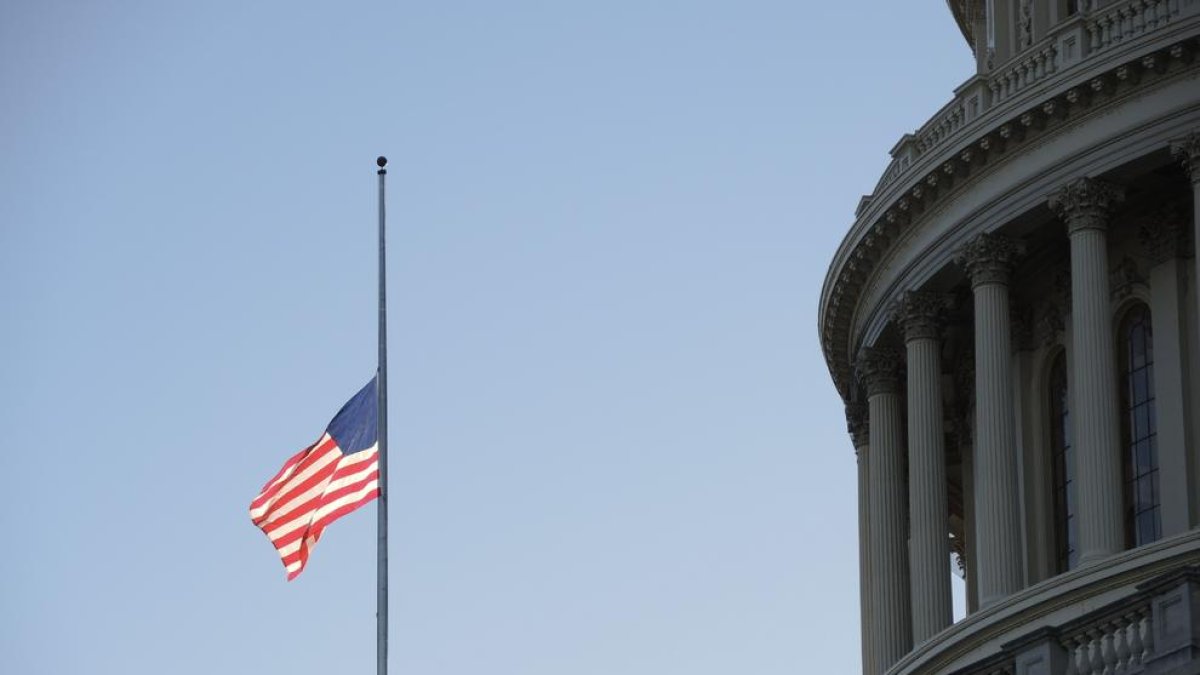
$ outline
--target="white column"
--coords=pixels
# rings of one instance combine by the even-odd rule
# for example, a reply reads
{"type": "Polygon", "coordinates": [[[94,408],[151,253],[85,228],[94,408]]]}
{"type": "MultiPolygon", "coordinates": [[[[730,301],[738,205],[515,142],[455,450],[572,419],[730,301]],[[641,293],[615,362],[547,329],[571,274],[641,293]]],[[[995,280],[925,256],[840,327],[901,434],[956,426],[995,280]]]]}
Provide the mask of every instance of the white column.
{"type": "Polygon", "coordinates": [[[859,564],[860,578],[860,616],[862,672],[866,674],[876,672],[872,662],[871,633],[871,618],[873,614],[870,599],[870,584],[869,489],[869,430],[866,405],[857,401],[846,405],[847,426],[854,445],[857,461],[859,564]]]}
{"type": "Polygon", "coordinates": [[[907,373],[910,531],[910,573],[912,602],[912,628],[914,644],[920,644],[950,625],[953,617],[950,583],[947,494],[941,377],[941,344],[938,325],[946,305],[945,298],[934,294],[909,292],[902,299],[900,315],[905,337],[907,373]]]}
{"type": "Polygon", "coordinates": [[[1184,224],[1175,213],[1161,212],[1143,226],[1140,234],[1153,266],[1150,271],[1151,311],[1155,384],[1154,396],[1156,405],[1162,535],[1168,537],[1185,532],[1191,528],[1191,506],[1194,483],[1187,450],[1191,436],[1188,402],[1190,392],[1186,384],[1186,370],[1183,350],[1186,340],[1184,286],[1184,263],[1180,258],[1183,247],[1184,224]]]}
{"type": "Polygon", "coordinates": [[[1008,283],[1014,261],[1022,250],[1016,241],[994,234],[982,234],[967,243],[960,254],[960,261],[970,276],[974,296],[976,413],[973,480],[977,541],[974,558],[981,607],[986,607],[1020,590],[1023,584],[1022,550],[1015,420],[1008,283]]]}
{"type": "Polygon", "coordinates": [[[869,415],[869,513],[871,616],[871,661],[874,674],[883,673],[911,650],[912,641],[903,463],[904,459],[903,422],[898,384],[899,354],[890,350],[869,348],[863,350],[856,365],[867,387],[869,415]]]}
{"type": "MultiPolygon", "coordinates": [[[[1181,161],[1191,180],[1193,195],[1193,215],[1194,241],[1200,242],[1200,131],[1194,131],[1185,138],[1171,144],[1172,154],[1181,161]]],[[[1200,255],[1196,255],[1194,260],[1193,277],[1196,289],[1193,310],[1198,312],[1196,317],[1200,318],[1200,255]]]]}
{"type": "Polygon", "coordinates": [[[1071,278],[1074,369],[1070,384],[1073,400],[1071,412],[1075,443],[1078,529],[1081,567],[1093,564],[1124,549],[1123,494],[1116,362],[1112,316],[1107,245],[1107,228],[1110,208],[1122,195],[1116,187],[1097,180],[1082,178],[1071,182],[1050,197],[1049,204],[1066,223],[1071,244],[1071,278]]]}

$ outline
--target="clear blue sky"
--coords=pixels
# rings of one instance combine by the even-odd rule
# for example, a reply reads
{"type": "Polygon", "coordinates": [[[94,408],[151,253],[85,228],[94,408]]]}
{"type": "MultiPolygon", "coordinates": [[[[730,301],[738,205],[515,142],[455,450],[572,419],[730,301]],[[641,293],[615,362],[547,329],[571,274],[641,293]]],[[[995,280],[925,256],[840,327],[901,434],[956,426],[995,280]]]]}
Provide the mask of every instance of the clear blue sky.
{"type": "Polygon", "coordinates": [[[375,368],[375,155],[390,156],[392,512],[392,673],[434,675],[599,675],[856,673],[858,668],[855,460],[815,336],[819,284],[861,194],[873,188],[893,143],[940,107],[973,66],[944,2],[733,0],[160,3],[9,0],[0,6],[0,414],[7,437],[0,464],[6,484],[0,514],[0,672],[18,674],[374,673],[374,509],[348,516],[327,532],[304,575],[289,585],[273,549],[246,516],[249,500],[286,458],[312,440],[375,368]]]}

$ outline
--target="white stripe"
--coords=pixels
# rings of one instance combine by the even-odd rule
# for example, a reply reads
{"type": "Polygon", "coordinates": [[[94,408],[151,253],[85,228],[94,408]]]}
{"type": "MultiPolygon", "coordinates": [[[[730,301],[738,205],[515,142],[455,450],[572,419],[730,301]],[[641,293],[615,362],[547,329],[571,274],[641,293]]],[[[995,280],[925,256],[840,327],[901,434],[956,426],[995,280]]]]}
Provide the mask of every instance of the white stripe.
{"type": "MultiPolygon", "coordinates": [[[[332,475],[332,471],[329,476],[320,481],[304,492],[291,497],[285,502],[272,503],[272,512],[262,525],[273,522],[292,511],[309,500],[323,493],[332,475]]],[[[303,483],[310,477],[341,458],[340,451],[335,447],[303,473],[299,475],[279,492],[277,496],[284,495],[291,489],[303,483]]]]}
{"type": "MultiPolygon", "coordinates": [[[[361,481],[378,469],[378,462],[372,461],[363,465],[361,469],[357,472],[327,483],[322,494],[328,494],[341,488],[361,481]]],[[[271,541],[276,541],[301,528],[307,527],[316,521],[320,514],[326,511],[324,504],[316,512],[305,517],[297,518],[278,528],[269,532],[268,536],[271,541]]]]}
{"type": "Polygon", "coordinates": [[[359,501],[368,494],[378,489],[378,479],[369,481],[361,490],[343,496],[329,503],[322,506],[315,514],[313,521],[317,522],[323,517],[334,511],[342,506],[359,501]]]}
{"type": "Polygon", "coordinates": [[[297,540],[278,549],[278,552],[281,558],[285,557],[299,550],[301,539],[297,539],[297,540]]]}
{"type": "MultiPolygon", "coordinates": [[[[279,483],[286,480],[295,470],[297,466],[303,462],[304,457],[302,457],[290,466],[287,472],[266,486],[260,493],[260,495],[267,492],[273,487],[279,483]]],[[[310,447],[310,451],[314,451],[325,443],[326,440],[330,438],[328,433],[324,433],[318,441],[310,447]]]]}
{"type": "Polygon", "coordinates": [[[344,461],[339,463],[338,471],[345,469],[352,470],[353,473],[342,476],[330,482],[325,490],[327,494],[354,483],[362,480],[370,473],[378,469],[378,462],[372,457],[367,461],[356,464],[348,463],[344,461]]]}
{"type": "MultiPolygon", "coordinates": [[[[250,511],[252,519],[256,519],[268,511],[279,497],[287,492],[288,487],[284,486],[261,506],[250,511]]],[[[259,496],[268,492],[275,486],[285,482],[291,482],[297,467],[301,465],[308,456],[308,454],[292,465],[286,473],[277,480],[272,482],[267,488],[260,492],[259,496]]],[[[330,437],[326,432],[310,452],[316,452],[330,437]]],[[[305,474],[301,476],[295,476],[299,483],[312,474],[307,468],[305,474]]]]}

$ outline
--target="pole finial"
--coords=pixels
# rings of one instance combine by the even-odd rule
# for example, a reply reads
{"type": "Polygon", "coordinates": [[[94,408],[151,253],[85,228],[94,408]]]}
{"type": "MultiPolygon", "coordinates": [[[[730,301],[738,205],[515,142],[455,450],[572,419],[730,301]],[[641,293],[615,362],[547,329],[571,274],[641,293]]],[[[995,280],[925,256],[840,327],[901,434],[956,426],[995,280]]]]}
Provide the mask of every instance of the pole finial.
{"type": "Polygon", "coordinates": [[[379,156],[376,161],[377,165],[382,169],[382,168],[386,167],[388,161],[385,156],[379,156]]]}

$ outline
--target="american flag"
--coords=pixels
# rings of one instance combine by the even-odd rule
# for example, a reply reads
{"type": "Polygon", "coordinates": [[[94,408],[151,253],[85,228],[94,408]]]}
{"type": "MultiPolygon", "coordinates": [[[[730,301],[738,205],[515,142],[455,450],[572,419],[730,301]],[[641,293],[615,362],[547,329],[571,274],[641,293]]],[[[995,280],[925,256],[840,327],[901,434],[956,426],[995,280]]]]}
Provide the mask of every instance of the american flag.
{"type": "Polygon", "coordinates": [[[250,506],[250,518],[269,538],[280,555],[290,581],[303,571],[313,548],[327,525],[376,498],[379,493],[377,386],[375,377],[338,412],[318,441],[289,459],[278,473],[266,484],[250,506]]]}

